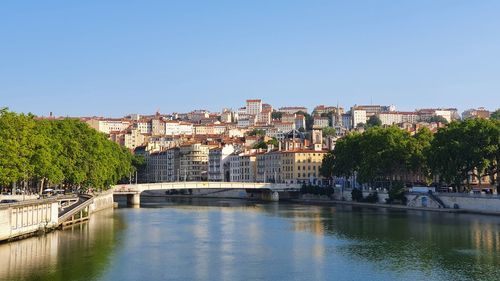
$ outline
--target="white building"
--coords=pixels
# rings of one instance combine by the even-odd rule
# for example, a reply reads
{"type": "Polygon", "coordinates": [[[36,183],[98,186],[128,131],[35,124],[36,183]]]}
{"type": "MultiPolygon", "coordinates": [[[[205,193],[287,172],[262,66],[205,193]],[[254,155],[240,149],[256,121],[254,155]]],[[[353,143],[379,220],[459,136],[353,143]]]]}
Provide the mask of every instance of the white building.
{"type": "Polygon", "coordinates": [[[232,155],[228,156],[229,167],[230,175],[230,181],[233,182],[241,182],[240,163],[240,158],[239,153],[233,153],[232,155]]]}
{"type": "Polygon", "coordinates": [[[246,101],[246,114],[249,115],[256,115],[262,112],[262,100],[258,99],[250,99],[246,101]]]}
{"type": "Polygon", "coordinates": [[[203,181],[208,179],[208,156],[210,147],[199,143],[192,144],[185,144],[180,146],[180,166],[179,170],[181,179],[187,181],[203,181]]]}
{"type": "Polygon", "coordinates": [[[185,122],[175,121],[165,121],[164,126],[165,124],[164,134],[167,135],[171,136],[184,135],[193,135],[194,133],[194,129],[193,124],[185,122]]]}
{"type": "Polygon", "coordinates": [[[129,127],[131,126],[131,122],[129,120],[117,119],[91,119],[86,121],[87,124],[91,127],[102,133],[109,134],[112,132],[120,132],[125,130],[129,127]]]}
{"type": "Polygon", "coordinates": [[[315,116],[313,122],[314,129],[315,128],[322,128],[329,127],[330,124],[328,123],[330,122],[328,117],[323,117],[315,116]]]}
{"type": "Polygon", "coordinates": [[[227,181],[231,180],[225,175],[225,166],[229,166],[229,156],[234,153],[235,149],[233,145],[225,145],[222,147],[218,147],[210,149],[208,159],[208,181],[227,181]]]}
{"type": "Polygon", "coordinates": [[[359,124],[366,124],[367,120],[367,114],[365,110],[357,109],[353,108],[351,111],[352,123],[352,127],[356,127],[359,124]]]}

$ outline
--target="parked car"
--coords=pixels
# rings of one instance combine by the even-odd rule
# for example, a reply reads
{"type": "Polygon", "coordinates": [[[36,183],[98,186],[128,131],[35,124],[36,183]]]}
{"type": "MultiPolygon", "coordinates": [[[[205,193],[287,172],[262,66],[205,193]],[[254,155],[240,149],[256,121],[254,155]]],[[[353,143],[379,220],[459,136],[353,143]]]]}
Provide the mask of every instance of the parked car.
{"type": "Polygon", "coordinates": [[[7,204],[20,202],[18,200],[12,199],[2,199],[4,200],[0,200],[0,204],[7,204]]]}

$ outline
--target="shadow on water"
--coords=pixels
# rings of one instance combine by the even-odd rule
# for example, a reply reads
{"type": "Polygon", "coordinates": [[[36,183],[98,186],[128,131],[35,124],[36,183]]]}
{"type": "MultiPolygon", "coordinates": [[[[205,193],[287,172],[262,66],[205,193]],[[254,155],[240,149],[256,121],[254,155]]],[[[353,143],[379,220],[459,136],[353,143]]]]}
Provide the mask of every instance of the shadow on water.
{"type": "MultiPolygon", "coordinates": [[[[455,280],[463,279],[476,280],[500,280],[500,218],[491,216],[406,210],[396,210],[347,206],[343,205],[331,207],[305,206],[294,205],[288,206],[282,204],[278,207],[270,205],[263,208],[270,214],[292,219],[294,230],[310,232],[318,235],[329,236],[348,241],[335,249],[339,252],[350,256],[357,260],[363,260],[377,263],[378,267],[397,272],[401,272],[416,269],[433,274],[437,272],[455,280]]],[[[440,279],[445,276],[432,276],[440,279]]]]}
{"type": "Polygon", "coordinates": [[[0,269],[0,280],[49,280],[53,281],[78,280],[97,280],[110,262],[110,258],[119,242],[116,236],[124,227],[124,223],[119,216],[114,216],[113,210],[105,210],[93,215],[90,221],[43,235],[0,245],[0,258],[2,262],[0,269]]]}

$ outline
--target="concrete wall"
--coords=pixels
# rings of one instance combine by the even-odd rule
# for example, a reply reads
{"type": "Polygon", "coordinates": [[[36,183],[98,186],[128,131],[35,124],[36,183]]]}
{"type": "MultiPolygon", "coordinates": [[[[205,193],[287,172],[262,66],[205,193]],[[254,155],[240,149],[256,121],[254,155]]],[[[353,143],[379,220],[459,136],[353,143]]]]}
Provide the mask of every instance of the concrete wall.
{"type": "Polygon", "coordinates": [[[0,195],[0,200],[8,199],[12,200],[23,201],[30,200],[34,200],[38,198],[38,195],[0,195]]]}
{"type": "Polygon", "coordinates": [[[479,195],[478,196],[469,194],[446,194],[440,193],[438,195],[447,207],[452,208],[454,207],[454,203],[458,205],[459,209],[462,209],[472,211],[491,212],[495,212],[500,213],[500,197],[496,195],[487,195],[483,196],[479,195]]]}
{"type": "Polygon", "coordinates": [[[0,207],[0,241],[17,237],[35,232],[39,230],[54,228],[58,226],[58,202],[51,200],[36,200],[38,201],[23,202],[21,203],[9,204],[0,207]]]}
{"type": "Polygon", "coordinates": [[[91,214],[92,213],[100,211],[106,209],[115,207],[114,206],[113,193],[112,191],[108,191],[97,195],[93,198],[93,203],[89,206],[89,210],[91,214]]]}
{"type": "MultiPolygon", "coordinates": [[[[345,201],[352,201],[352,194],[351,196],[352,189],[344,189],[343,192],[340,188],[336,187],[335,186],[334,199],[337,200],[343,200],[344,197],[345,201]]],[[[389,198],[388,194],[386,192],[382,192],[378,191],[378,199],[379,199],[378,203],[385,204],[387,199],[389,198]]],[[[366,197],[371,193],[376,191],[363,191],[363,197],[366,197]]]]}

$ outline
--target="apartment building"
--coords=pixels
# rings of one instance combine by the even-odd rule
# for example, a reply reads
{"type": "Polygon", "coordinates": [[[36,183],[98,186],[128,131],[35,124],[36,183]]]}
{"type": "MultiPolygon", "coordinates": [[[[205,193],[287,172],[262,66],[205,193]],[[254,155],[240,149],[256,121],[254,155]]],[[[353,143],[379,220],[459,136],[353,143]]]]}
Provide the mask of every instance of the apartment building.
{"type": "Polygon", "coordinates": [[[179,154],[180,160],[180,166],[179,170],[181,179],[187,181],[206,181],[208,178],[208,157],[210,146],[199,143],[195,143],[191,144],[187,143],[180,146],[179,154]]]}
{"type": "Polygon", "coordinates": [[[323,184],[323,178],[320,174],[320,169],[323,159],[327,152],[328,151],[300,150],[294,150],[290,151],[281,151],[281,177],[283,182],[288,183],[298,183],[323,184]]]}
{"type": "Polygon", "coordinates": [[[235,152],[235,148],[232,144],[228,144],[221,147],[217,147],[209,149],[208,164],[208,181],[230,181],[229,174],[229,170],[227,169],[229,165],[229,156],[235,152]]]}

